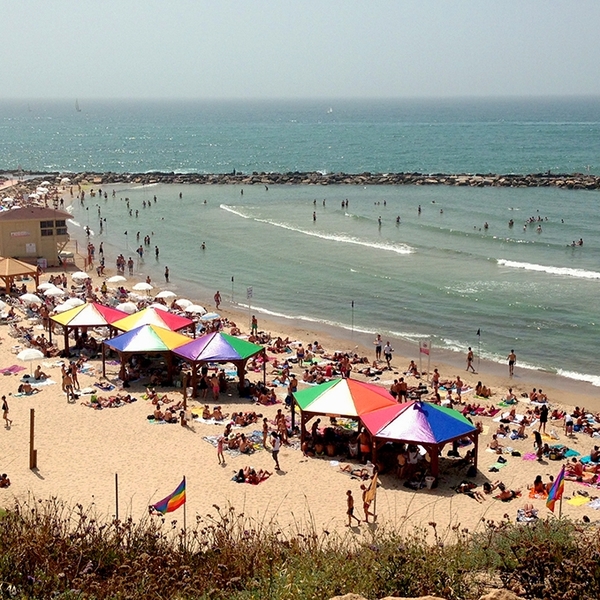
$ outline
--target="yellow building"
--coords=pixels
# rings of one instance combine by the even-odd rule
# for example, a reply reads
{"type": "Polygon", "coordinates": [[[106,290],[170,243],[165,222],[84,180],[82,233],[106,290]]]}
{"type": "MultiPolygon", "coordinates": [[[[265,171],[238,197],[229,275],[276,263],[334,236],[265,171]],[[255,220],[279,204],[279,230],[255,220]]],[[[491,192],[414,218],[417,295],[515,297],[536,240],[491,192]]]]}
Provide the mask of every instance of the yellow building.
{"type": "Polygon", "coordinates": [[[72,217],[69,213],[44,207],[24,207],[0,212],[0,256],[16,258],[33,265],[39,265],[43,268],[60,265],[59,253],[63,251],[69,240],[66,220],[72,217]]]}

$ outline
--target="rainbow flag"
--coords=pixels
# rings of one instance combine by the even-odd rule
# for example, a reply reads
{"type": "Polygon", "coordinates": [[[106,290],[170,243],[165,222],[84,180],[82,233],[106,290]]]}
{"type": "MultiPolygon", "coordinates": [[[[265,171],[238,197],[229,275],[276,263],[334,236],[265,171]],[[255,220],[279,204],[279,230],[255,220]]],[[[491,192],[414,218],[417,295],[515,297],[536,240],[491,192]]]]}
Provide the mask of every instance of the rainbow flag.
{"type": "Polygon", "coordinates": [[[563,465],[560,472],[554,482],[549,492],[546,504],[548,509],[554,513],[555,503],[562,498],[564,491],[564,482],[565,466],[563,465]]]}
{"type": "Polygon", "coordinates": [[[183,505],[186,501],[186,481],[185,476],[180,484],[173,493],[152,506],[153,509],[163,514],[175,511],[183,505]]]}

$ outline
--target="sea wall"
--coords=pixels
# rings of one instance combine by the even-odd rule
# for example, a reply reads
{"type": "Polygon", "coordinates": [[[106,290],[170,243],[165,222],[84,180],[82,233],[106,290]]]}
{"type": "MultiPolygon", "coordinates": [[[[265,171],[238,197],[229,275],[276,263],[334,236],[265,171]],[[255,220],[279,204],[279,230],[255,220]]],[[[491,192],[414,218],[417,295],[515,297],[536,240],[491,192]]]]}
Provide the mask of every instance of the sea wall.
{"type": "MultiPolygon", "coordinates": [[[[275,173],[255,172],[248,174],[237,172],[225,174],[202,174],[194,173],[184,174],[160,172],[140,173],[85,172],[74,174],[67,174],[72,183],[87,183],[96,185],[116,183],[131,183],[140,184],[163,183],[218,185],[385,185],[437,185],[483,187],[555,187],[567,189],[580,189],[595,190],[600,189],[600,176],[580,173],[566,174],[543,173],[529,174],[448,174],[436,173],[432,174],[412,173],[371,173],[367,172],[359,174],[338,173],[302,172],[275,173]]],[[[65,173],[50,172],[42,173],[23,172],[18,175],[45,179],[56,178],[57,182],[64,177],[65,173]]],[[[0,171],[0,175],[10,175],[5,171],[0,171]]]]}

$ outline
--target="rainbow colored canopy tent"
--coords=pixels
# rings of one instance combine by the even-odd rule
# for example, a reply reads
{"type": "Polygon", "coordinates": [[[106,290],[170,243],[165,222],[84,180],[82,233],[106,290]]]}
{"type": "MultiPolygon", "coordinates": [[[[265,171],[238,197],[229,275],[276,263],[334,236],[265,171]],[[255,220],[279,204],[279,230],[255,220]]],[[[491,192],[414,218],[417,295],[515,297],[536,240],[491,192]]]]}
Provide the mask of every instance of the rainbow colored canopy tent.
{"type": "MultiPolygon", "coordinates": [[[[127,314],[119,310],[97,303],[87,303],[75,307],[59,314],[50,317],[52,322],[63,327],[64,338],[65,342],[65,351],[68,351],[68,338],[70,331],[76,331],[80,328],[97,327],[107,327],[111,328],[115,322],[127,316],[127,314]]],[[[52,342],[52,327],[49,327],[49,338],[52,342]]]]}
{"type": "Polygon", "coordinates": [[[123,331],[130,331],[143,325],[153,325],[173,331],[177,331],[190,327],[195,333],[195,323],[190,319],[169,312],[150,307],[129,315],[125,315],[125,317],[113,323],[114,327],[123,331]]]}
{"type": "Polygon", "coordinates": [[[153,325],[143,325],[103,342],[103,373],[105,377],[105,348],[109,348],[117,352],[121,360],[121,379],[124,372],[124,368],[127,357],[136,354],[164,354],[166,359],[169,378],[172,374],[172,358],[171,351],[188,342],[190,338],[179,333],[153,325]]]}
{"type": "Polygon", "coordinates": [[[376,441],[376,448],[390,441],[413,443],[423,446],[428,450],[431,460],[431,470],[433,475],[437,476],[439,472],[438,453],[448,443],[467,437],[473,440],[475,444],[475,467],[477,463],[477,445],[479,432],[475,425],[456,410],[421,401],[411,401],[362,415],[361,420],[371,435],[376,441]]]}
{"type": "Polygon", "coordinates": [[[397,406],[396,402],[389,392],[383,387],[350,379],[335,379],[319,385],[305,389],[294,394],[295,401],[303,413],[319,414],[353,418],[360,417],[366,413],[391,406],[397,406]]]}
{"type": "Polygon", "coordinates": [[[216,332],[201,336],[174,350],[174,354],[182,358],[192,365],[192,387],[196,396],[198,373],[198,366],[207,362],[222,363],[230,362],[237,367],[238,375],[242,384],[245,374],[245,367],[248,359],[260,353],[263,353],[263,380],[264,376],[264,368],[266,364],[264,347],[224,333],[216,332]]]}

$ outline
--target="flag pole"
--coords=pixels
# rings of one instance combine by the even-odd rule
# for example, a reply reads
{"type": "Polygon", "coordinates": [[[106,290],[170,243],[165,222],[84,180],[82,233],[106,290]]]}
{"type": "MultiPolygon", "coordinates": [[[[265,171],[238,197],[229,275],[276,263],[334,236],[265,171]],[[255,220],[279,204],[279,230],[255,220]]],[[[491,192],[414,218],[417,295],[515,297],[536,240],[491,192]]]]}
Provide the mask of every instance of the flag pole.
{"type": "Polygon", "coordinates": [[[429,351],[428,355],[427,374],[427,380],[429,383],[431,374],[430,369],[431,358],[432,346],[432,339],[430,336],[429,341],[429,351]]]}
{"type": "Polygon", "coordinates": [[[187,530],[187,511],[186,507],[187,503],[187,484],[185,474],[183,477],[185,493],[185,501],[183,505],[184,513],[183,512],[184,530],[184,538],[185,538],[187,530]]]}
{"type": "Polygon", "coordinates": [[[419,341],[419,374],[422,374],[422,350],[423,350],[421,341],[419,341]]]}
{"type": "Polygon", "coordinates": [[[118,479],[118,475],[119,474],[115,473],[115,519],[118,520],[119,518],[119,496],[118,479]]]}

